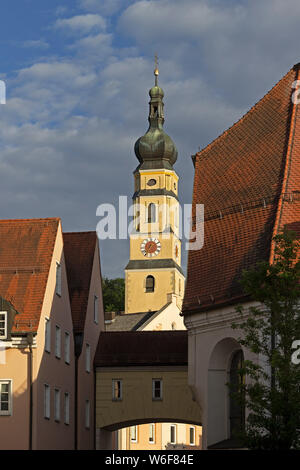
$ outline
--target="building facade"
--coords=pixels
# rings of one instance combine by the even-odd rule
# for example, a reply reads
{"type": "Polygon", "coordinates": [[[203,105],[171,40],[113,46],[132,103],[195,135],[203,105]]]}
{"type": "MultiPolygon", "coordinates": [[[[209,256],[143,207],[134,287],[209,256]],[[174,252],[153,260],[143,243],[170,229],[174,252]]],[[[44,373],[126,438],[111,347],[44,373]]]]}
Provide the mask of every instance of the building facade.
{"type": "MultiPolygon", "coordinates": [[[[0,386],[1,390],[0,411],[0,448],[8,450],[19,449],[23,450],[32,449],[75,449],[78,441],[81,448],[94,448],[93,403],[94,392],[93,381],[93,359],[101,327],[104,323],[101,290],[101,282],[97,246],[98,242],[93,245],[91,258],[95,261],[92,267],[91,275],[84,287],[79,276],[74,277],[74,271],[68,269],[71,257],[65,256],[64,243],[60,219],[4,220],[0,221],[0,294],[1,298],[0,329],[0,386]],[[87,366],[89,356],[90,368],[90,378],[83,366],[76,367],[77,358],[75,354],[74,313],[71,308],[69,288],[76,283],[78,293],[84,291],[88,299],[83,308],[77,312],[77,321],[84,323],[84,346],[88,341],[90,345],[89,354],[83,353],[79,361],[87,366]],[[91,329],[94,315],[94,295],[99,295],[97,310],[98,325],[91,329]],[[85,406],[88,399],[91,407],[85,406]]],[[[82,250],[88,251],[89,247],[81,236],[82,250]]]]}
{"type": "Polygon", "coordinates": [[[189,383],[196,399],[203,411],[203,446],[234,446],[234,431],[237,425],[243,427],[248,410],[237,409],[229,396],[229,390],[226,384],[234,374],[240,361],[249,359],[262,365],[263,358],[253,355],[238,342],[242,332],[232,328],[232,322],[238,323],[240,317],[236,310],[237,305],[243,305],[246,319],[247,311],[256,304],[244,294],[240,282],[242,271],[251,269],[260,261],[274,262],[274,236],[285,227],[300,234],[300,109],[295,98],[295,84],[300,77],[300,64],[296,64],[246,115],[200,152],[193,156],[195,168],[193,203],[193,229],[196,230],[195,209],[197,204],[205,204],[205,237],[203,249],[189,252],[187,281],[183,308],[184,320],[189,333],[189,383]]]}

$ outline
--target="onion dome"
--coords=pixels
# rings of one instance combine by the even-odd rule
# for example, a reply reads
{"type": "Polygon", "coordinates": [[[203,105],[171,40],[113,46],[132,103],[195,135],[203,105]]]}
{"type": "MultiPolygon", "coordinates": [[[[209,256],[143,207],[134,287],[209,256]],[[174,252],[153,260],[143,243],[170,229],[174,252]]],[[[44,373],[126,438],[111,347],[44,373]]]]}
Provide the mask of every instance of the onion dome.
{"type": "Polygon", "coordinates": [[[176,161],[178,152],[174,143],[170,137],[163,131],[164,117],[164,105],[163,101],[164,93],[161,87],[158,86],[158,78],[159,72],[157,66],[154,71],[155,79],[155,86],[152,87],[149,92],[150,97],[149,108],[149,114],[148,119],[149,123],[149,127],[145,135],[141,137],[136,141],[134,149],[137,157],[140,163],[143,168],[171,168],[176,161]]]}

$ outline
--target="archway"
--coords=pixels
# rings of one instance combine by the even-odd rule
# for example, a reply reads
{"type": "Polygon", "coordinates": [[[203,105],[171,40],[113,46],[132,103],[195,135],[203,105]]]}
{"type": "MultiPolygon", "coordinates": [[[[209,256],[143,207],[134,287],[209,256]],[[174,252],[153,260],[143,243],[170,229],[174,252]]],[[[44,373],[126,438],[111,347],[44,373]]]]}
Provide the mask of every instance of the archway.
{"type": "Polygon", "coordinates": [[[209,446],[228,439],[231,437],[231,412],[234,417],[232,420],[232,426],[237,423],[237,420],[241,418],[241,410],[238,411],[235,405],[231,402],[230,393],[228,385],[231,373],[236,379],[238,361],[241,356],[241,345],[234,338],[228,337],[218,342],[214,347],[210,355],[208,373],[208,399],[207,404],[208,424],[207,445],[209,446]]]}

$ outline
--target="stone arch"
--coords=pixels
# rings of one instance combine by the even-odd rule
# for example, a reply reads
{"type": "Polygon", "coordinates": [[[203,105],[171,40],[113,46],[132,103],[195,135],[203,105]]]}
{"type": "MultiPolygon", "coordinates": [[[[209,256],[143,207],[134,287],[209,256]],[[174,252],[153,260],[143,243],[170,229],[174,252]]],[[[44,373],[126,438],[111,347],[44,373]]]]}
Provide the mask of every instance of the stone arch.
{"type": "Polygon", "coordinates": [[[231,337],[226,337],[216,343],[212,349],[209,360],[208,375],[208,398],[207,402],[208,428],[207,442],[208,446],[230,438],[230,398],[228,385],[226,385],[230,380],[230,370],[232,359],[237,351],[243,350],[237,340],[231,337]]]}

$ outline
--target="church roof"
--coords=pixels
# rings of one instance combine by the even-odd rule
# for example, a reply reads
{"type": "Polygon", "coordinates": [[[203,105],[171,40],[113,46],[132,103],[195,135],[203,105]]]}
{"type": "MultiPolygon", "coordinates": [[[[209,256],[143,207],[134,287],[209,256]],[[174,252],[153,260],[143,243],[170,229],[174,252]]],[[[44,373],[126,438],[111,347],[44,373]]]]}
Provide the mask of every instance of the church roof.
{"type": "Polygon", "coordinates": [[[73,329],[75,333],[83,332],[84,328],[90,289],[90,285],[93,267],[97,238],[96,232],[93,231],[89,232],[72,232],[63,234],[64,246],[64,250],[66,266],[68,282],[71,308],[73,323],[73,329]]]}
{"type": "Polygon", "coordinates": [[[187,331],[144,331],[102,332],[100,335],[97,349],[95,355],[94,363],[95,367],[134,366],[149,365],[153,366],[176,365],[187,365],[188,361],[188,340],[187,331]]]}
{"type": "Polygon", "coordinates": [[[14,326],[12,330],[14,333],[30,331],[36,331],[38,327],[51,262],[60,219],[56,218],[42,219],[0,220],[0,296],[12,303],[14,307],[20,314],[16,316],[14,326]]]}
{"type": "Polygon", "coordinates": [[[204,204],[205,217],[204,228],[204,245],[201,250],[189,250],[187,281],[183,309],[185,315],[245,299],[240,283],[242,270],[251,268],[259,261],[272,260],[273,252],[272,238],[286,223],[292,230],[300,218],[300,109],[295,98],[295,81],[299,79],[300,64],[297,64],[241,119],[205,148],[194,156],[195,171],[193,197],[193,226],[195,231],[195,212],[196,204],[204,204]]]}
{"type": "Polygon", "coordinates": [[[114,319],[110,323],[106,322],[106,331],[132,331],[136,330],[142,326],[146,321],[154,316],[157,313],[152,311],[151,312],[147,312],[128,314],[120,314],[116,315],[114,319]]]}

